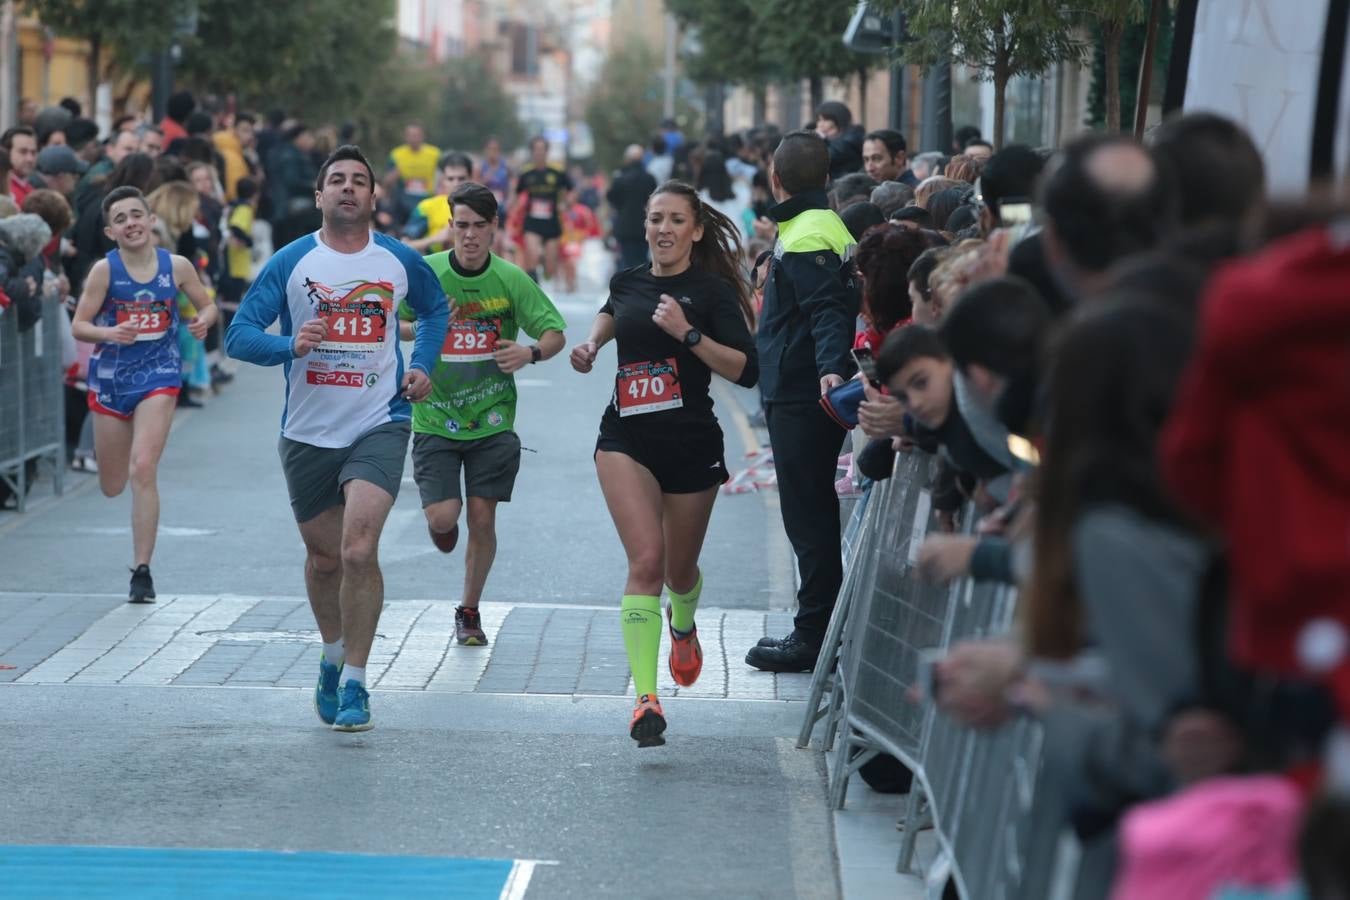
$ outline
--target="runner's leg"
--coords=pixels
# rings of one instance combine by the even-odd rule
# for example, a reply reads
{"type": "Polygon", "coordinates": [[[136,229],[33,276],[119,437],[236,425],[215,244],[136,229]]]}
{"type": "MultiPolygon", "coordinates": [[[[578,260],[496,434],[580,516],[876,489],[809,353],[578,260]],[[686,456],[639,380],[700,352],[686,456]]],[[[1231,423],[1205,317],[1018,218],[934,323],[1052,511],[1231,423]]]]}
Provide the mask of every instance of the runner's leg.
{"type": "Polygon", "coordinates": [[[132,521],[134,556],[134,565],[149,564],[155,547],[160,510],[157,482],[157,467],[165,446],[176,406],[176,395],[161,394],[147,397],[136,406],[132,421],[132,435],[128,472],[132,488],[132,521]]]}
{"type": "Polygon", "coordinates": [[[453,498],[431,504],[424,507],[424,513],[430,528],[439,533],[445,534],[449,532],[457,525],[462,505],[462,500],[453,498]]]}
{"type": "Polygon", "coordinates": [[[544,251],[544,244],[541,236],[528,230],[524,232],[525,246],[525,264],[523,268],[533,277],[538,278],[538,270],[544,251]]]}
{"type": "Polygon", "coordinates": [[[95,448],[100,488],[107,498],[119,496],[125,488],[129,478],[130,457],[133,434],[132,420],[95,412],[91,417],[93,422],[95,448]]]}
{"type": "Polygon", "coordinates": [[[556,279],[558,274],[560,250],[560,239],[556,238],[552,238],[547,241],[544,246],[545,260],[545,269],[546,277],[550,280],[556,279]]]}
{"type": "Polygon", "coordinates": [[[327,644],[334,644],[343,638],[340,598],[340,591],[343,578],[341,555],[344,509],[341,505],[335,505],[298,526],[307,551],[305,567],[305,582],[310,605],[323,640],[327,644]]]}
{"type": "Polygon", "coordinates": [[[660,596],[664,574],[664,553],[662,533],[662,495],[655,477],[635,460],[623,453],[598,451],[595,458],[602,490],[628,559],[628,574],[621,610],[623,635],[637,696],[655,695],[661,630],[660,596]]]}
{"type": "Polygon", "coordinates": [[[700,578],[698,561],[718,491],[716,487],[700,493],[690,494],[663,494],[663,520],[665,540],[665,582],[674,592],[685,593],[691,591],[700,578]]]}
{"type": "Polygon", "coordinates": [[[608,508],[625,550],[628,561],[628,576],[625,586],[625,594],[658,596],[662,588],[665,566],[662,530],[663,497],[656,479],[650,471],[626,454],[601,450],[595,454],[597,471],[608,508]]]}
{"type": "Polygon", "coordinates": [[[692,686],[701,674],[703,655],[697,635],[695,618],[703,586],[703,578],[698,566],[699,557],[718,490],[714,487],[696,494],[667,494],[663,495],[666,560],[666,582],[670,604],[669,613],[671,640],[668,668],[674,681],[681,686],[692,686]]]}
{"type": "Polygon", "coordinates": [[[368,660],[383,604],[383,581],[378,561],[378,545],[381,533],[395,498],[381,487],[360,479],[352,479],[343,486],[346,499],[341,540],[342,575],[340,593],[342,632],[345,643],[347,665],[364,669],[368,660]]]}
{"type": "Polygon", "coordinates": [[[495,514],[498,501],[480,497],[469,497],[467,501],[467,517],[468,535],[464,592],[461,602],[462,606],[469,609],[478,609],[482,592],[496,555],[497,545],[495,530],[495,514]]]}

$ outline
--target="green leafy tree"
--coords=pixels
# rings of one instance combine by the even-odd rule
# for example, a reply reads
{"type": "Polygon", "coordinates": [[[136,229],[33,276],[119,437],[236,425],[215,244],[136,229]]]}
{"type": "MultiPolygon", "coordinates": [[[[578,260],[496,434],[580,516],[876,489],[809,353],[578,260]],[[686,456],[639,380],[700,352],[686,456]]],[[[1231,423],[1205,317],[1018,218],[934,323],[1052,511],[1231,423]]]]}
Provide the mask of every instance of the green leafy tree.
{"type": "Polygon", "coordinates": [[[151,54],[168,48],[173,42],[176,29],[189,9],[189,0],[21,0],[19,6],[23,11],[36,16],[58,35],[89,41],[92,51],[89,58],[90,109],[94,104],[92,93],[98,83],[108,79],[114,71],[138,76],[148,75],[151,54]]]}
{"type": "Polygon", "coordinates": [[[294,0],[284,3],[242,3],[237,0],[198,0],[198,29],[185,43],[177,75],[179,82],[208,93],[237,95],[248,104],[278,105],[312,120],[349,118],[352,109],[362,106],[366,97],[399,88],[389,77],[389,67],[397,55],[397,37],[393,24],[394,0],[294,0]]]}
{"type": "Polygon", "coordinates": [[[762,91],[776,73],[767,55],[763,34],[758,27],[757,12],[759,5],[748,0],[667,0],[666,5],[682,29],[696,33],[697,50],[684,54],[685,74],[699,85],[724,84],[738,84],[762,91]]]}
{"type": "Polygon", "coordinates": [[[1140,21],[1147,15],[1148,0],[1077,0],[1081,5],[1082,13],[1089,23],[1096,26],[1101,37],[1101,49],[1104,60],[1105,88],[1105,127],[1108,132],[1119,132],[1121,125],[1121,91],[1122,43],[1127,27],[1140,21]]]}
{"type": "MultiPolygon", "coordinates": [[[[1116,76],[1119,83],[1119,105],[1123,120],[1136,105],[1138,81],[1146,38],[1146,24],[1137,22],[1127,25],[1122,37],[1116,76]]],[[[1100,30],[1094,27],[1093,70],[1088,102],[1087,125],[1098,128],[1106,127],[1109,89],[1105,42],[1100,30]]],[[[1164,5],[1160,21],[1154,58],[1153,86],[1164,85],[1171,51],[1173,29],[1171,11],[1164,5]]]]}
{"type": "Polygon", "coordinates": [[[902,62],[927,67],[949,61],[974,68],[979,79],[993,81],[995,98],[993,142],[1001,147],[1005,130],[1006,87],[1013,76],[1037,76],[1058,62],[1084,59],[1086,46],[1075,37],[1073,19],[1059,0],[983,0],[954,3],[950,0],[895,0],[906,15],[908,39],[898,48],[902,62]]]}
{"type": "Polygon", "coordinates": [[[440,100],[435,111],[435,120],[429,123],[429,133],[444,147],[477,152],[489,137],[496,136],[506,152],[523,144],[526,137],[514,97],[505,91],[486,59],[479,56],[471,56],[448,63],[440,87],[440,100]]]}
{"type": "MultiPolygon", "coordinates": [[[[653,51],[640,41],[614,48],[606,61],[586,103],[585,118],[595,142],[595,158],[598,165],[606,169],[616,168],[621,162],[624,149],[628,144],[645,142],[658,128],[663,116],[663,91],[660,62],[653,51]]],[[[697,115],[687,102],[677,101],[676,117],[691,124],[697,115]]],[[[690,124],[685,131],[694,131],[690,124]]]]}
{"type": "Polygon", "coordinates": [[[842,2],[821,3],[817,0],[764,0],[755,6],[756,28],[761,34],[763,56],[781,80],[809,79],[813,111],[823,100],[823,79],[828,78],[846,78],[876,66],[883,58],[853,52],[844,45],[842,37],[854,9],[853,4],[842,2]]]}
{"type": "Polygon", "coordinates": [[[403,132],[406,125],[414,122],[423,124],[434,143],[441,137],[436,130],[441,121],[439,102],[443,94],[446,77],[444,71],[427,64],[420,58],[405,54],[394,54],[382,63],[378,71],[380,90],[364,92],[355,102],[332,115],[358,125],[357,142],[371,154],[372,160],[382,160],[392,148],[403,142],[403,132]]]}

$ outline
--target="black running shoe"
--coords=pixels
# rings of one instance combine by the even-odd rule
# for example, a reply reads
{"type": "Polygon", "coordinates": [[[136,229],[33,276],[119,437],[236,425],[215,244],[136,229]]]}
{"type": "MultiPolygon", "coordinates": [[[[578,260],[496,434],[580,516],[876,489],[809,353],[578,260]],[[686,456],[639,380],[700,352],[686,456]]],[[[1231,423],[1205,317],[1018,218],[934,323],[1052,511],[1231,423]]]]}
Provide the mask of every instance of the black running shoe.
{"type": "Polygon", "coordinates": [[[644,748],[664,745],[666,742],[663,734],[666,729],[666,721],[656,695],[646,694],[638,697],[630,727],[630,737],[638,742],[638,748],[644,748]]]}
{"type": "Polygon", "coordinates": [[[132,572],[129,591],[129,603],[147,603],[152,602],[157,598],[148,564],[143,564],[136,567],[132,572]]]}
{"type": "Polygon", "coordinates": [[[487,637],[481,626],[481,617],[478,609],[459,606],[455,612],[455,628],[457,642],[462,645],[475,646],[485,646],[488,642],[487,637]]]}

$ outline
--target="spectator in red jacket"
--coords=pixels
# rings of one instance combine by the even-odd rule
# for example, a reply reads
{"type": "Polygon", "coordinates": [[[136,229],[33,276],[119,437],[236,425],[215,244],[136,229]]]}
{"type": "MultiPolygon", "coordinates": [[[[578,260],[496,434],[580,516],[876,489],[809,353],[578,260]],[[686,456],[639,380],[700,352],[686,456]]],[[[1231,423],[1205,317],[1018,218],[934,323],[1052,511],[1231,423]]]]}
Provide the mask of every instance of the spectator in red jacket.
{"type": "Polygon", "coordinates": [[[1162,446],[1163,469],[1174,492],[1190,510],[1221,530],[1228,541],[1232,585],[1231,650],[1238,665],[1267,671],[1331,675],[1343,718],[1350,716],[1350,463],[1350,218],[1271,244],[1265,251],[1219,270],[1202,302],[1198,348],[1168,423],[1162,446]]]}

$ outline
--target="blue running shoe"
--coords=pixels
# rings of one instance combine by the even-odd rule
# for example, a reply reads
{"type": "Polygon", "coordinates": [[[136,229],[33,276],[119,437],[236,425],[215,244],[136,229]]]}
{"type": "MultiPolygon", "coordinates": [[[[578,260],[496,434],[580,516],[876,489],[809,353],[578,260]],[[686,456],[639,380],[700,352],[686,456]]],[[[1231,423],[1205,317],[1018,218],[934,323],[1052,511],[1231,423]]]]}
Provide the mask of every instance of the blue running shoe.
{"type": "Polygon", "coordinates": [[[340,705],[333,727],[334,731],[355,732],[366,731],[372,728],[369,706],[369,693],[362,684],[354,680],[348,680],[342,687],[340,693],[340,705]]]}
{"type": "Polygon", "coordinates": [[[331,664],[321,655],[319,678],[316,687],[314,697],[314,707],[322,722],[328,725],[334,724],[339,708],[338,688],[340,671],[341,666],[331,664]]]}

